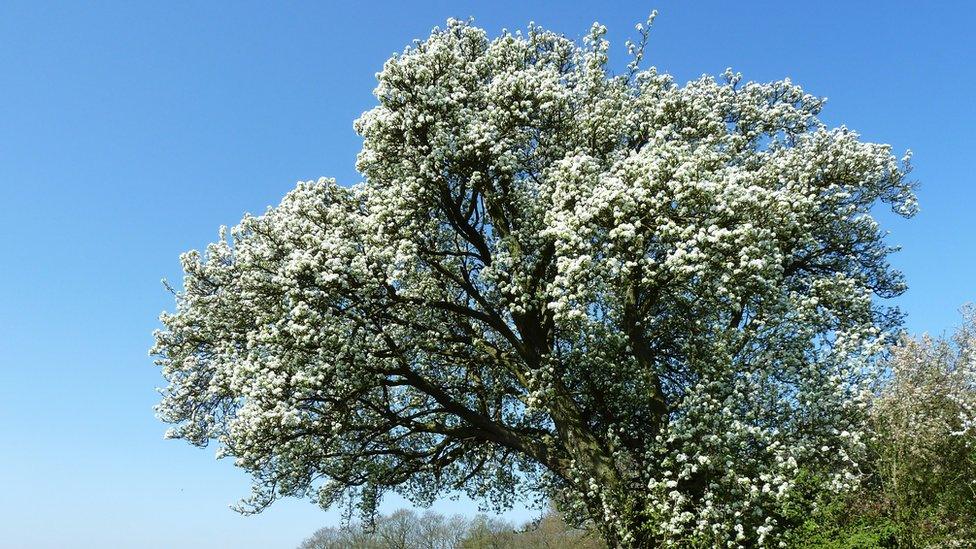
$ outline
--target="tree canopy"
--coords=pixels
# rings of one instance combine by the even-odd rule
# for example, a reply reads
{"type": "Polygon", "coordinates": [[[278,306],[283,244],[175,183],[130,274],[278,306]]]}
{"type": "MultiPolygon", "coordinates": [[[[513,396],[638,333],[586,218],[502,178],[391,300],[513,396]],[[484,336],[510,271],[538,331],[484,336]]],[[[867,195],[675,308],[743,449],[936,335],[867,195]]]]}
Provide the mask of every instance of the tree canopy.
{"type": "Polygon", "coordinates": [[[536,26],[492,38],[471,23],[453,20],[388,60],[378,75],[377,105],[354,123],[364,142],[356,164],[364,182],[348,188],[328,179],[304,182],[261,216],[248,216],[204,251],[183,254],[184,281],[173,313],[164,313],[153,351],[167,381],[158,415],[174,425],[168,435],[202,446],[211,441],[254,477],[254,491],[241,510],[258,511],[282,496],[312,497],[325,507],[350,499],[371,513],[385,491],[397,491],[420,505],[457,490],[504,508],[527,492],[553,498],[572,521],[591,521],[611,546],[768,544],[780,533],[781,509],[802,470],[825,471],[836,491],[851,486],[864,445],[865,379],[899,314],[880,302],[905,290],[901,277],[887,262],[891,249],[872,213],[881,204],[906,217],[916,209],[906,160],[844,128],[829,128],[817,117],[824,103],[788,80],[746,84],[732,71],[679,85],[666,73],[640,66],[648,29],[642,26],[626,73],[611,74],[604,28],[596,23],[581,43],[536,26]]]}

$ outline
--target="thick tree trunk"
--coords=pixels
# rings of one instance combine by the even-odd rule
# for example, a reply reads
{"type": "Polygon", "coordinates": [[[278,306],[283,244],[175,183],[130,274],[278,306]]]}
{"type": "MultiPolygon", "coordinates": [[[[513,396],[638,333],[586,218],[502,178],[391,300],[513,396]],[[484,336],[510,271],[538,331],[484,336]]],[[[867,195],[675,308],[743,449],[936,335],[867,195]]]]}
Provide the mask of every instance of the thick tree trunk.
{"type": "Polygon", "coordinates": [[[649,536],[649,530],[642,522],[644,515],[641,493],[628,484],[625,473],[620,470],[609,449],[583,422],[578,408],[564,387],[557,385],[555,395],[549,403],[550,409],[562,446],[572,463],[567,470],[561,472],[565,478],[571,479],[582,496],[589,514],[607,545],[612,548],[635,549],[660,547],[659,541],[649,536]]]}

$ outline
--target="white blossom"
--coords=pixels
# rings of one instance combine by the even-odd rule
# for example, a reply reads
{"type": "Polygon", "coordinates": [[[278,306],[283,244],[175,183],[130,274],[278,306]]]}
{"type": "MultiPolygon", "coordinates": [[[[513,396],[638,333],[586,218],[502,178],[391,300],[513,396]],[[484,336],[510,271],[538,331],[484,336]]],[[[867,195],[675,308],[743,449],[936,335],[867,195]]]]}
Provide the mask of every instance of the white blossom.
{"type": "MultiPolygon", "coordinates": [[[[877,299],[898,295],[905,286],[885,260],[890,250],[872,213],[880,202],[907,216],[916,208],[906,169],[886,146],[863,142],[850,129],[829,129],[817,118],[823,102],[789,81],[745,83],[729,70],[722,81],[705,77],[683,85],[636,58],[629,75],[610,75],[604,27],[595,24],[582,45],[536,26],[492,39],[469,23],[454,21],[385,62],[375,93],[379,103],[354,123],[364,142],[356,164],[365,181],[349,189],[327,179],[301,183],[277,206],[243,221],[205,250],[183,254],[184,283],[152,349],[167,381],[157,413],[174,426],[172,435],[202,446],[212,439],[256,480],[245,510],[259,510],[280,496],[308,496],[326,507],[352,497],[369,513],[385,491],[395,490],[422,504],[458,488],[503,507],[526,491],[556,498],[567,511],[595,522],[607,540],[618,545],[762,545],[777,539],[779,511],[801,469],[820,468],[843,480],[860,455],[865,373],[870,371],[892,323],[877,299]]],[[[649,20],[632,52],[642,57],[649,20]]]]}

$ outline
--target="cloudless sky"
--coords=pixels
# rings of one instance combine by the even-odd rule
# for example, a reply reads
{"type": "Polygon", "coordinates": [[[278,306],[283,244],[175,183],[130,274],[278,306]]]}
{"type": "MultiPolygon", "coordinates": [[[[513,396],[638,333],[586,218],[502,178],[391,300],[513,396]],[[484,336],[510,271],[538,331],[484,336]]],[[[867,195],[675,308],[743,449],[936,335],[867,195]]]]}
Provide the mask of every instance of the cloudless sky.
{"type": "MultiPolygon", "coordinates": [[[[411,2],[279,3],[277,7],[251,2],[41,2],[0,2],[0,547],[293,547],[320,526],[335,524],[339,516],[304,501],[282,501],[258,517],[238,517],[227,506],[248,493],[248,478],[212,452],[161,439],[165,429],[152,412],[162,380],[147,354],[158,313],[173,306],[159,279],[180,280],[178,253],[214,240],[219,224],[234,225],[245,211],[261,212],[301,180],[331,175],[348,184],[359,181],[353,162],[360,145],[351,121],[374,104],[371,92],[384,59],[450,17],[472,17],[493,34],[532,22],[580,38],[595,19],[609,26],[617,68],[626,64],[624,42],[652,8],[660,9],[648,51],[648,61],[684,81],[732,67],[750,81],[791,77],[813,94],[829,97],[824,119],[860,131],[865,139],[913,149],[922,212],[908,223],[882,216],[894,243],[905,247],[892,261],[905,272],[911,290],[896,302],[908,312],[909,330],[944,333],[958,321],[957,307],[976,298],[972,275],[976,265],[975,164],[976,12],[970,2],[748,2],[660,0],[656,2],[411,2]]],[[[476,512],[470,501],[438,503],[441,512],[476,512]]],[[[508,515],[517,519],[530,518],[525,510],[508,515]]]]}

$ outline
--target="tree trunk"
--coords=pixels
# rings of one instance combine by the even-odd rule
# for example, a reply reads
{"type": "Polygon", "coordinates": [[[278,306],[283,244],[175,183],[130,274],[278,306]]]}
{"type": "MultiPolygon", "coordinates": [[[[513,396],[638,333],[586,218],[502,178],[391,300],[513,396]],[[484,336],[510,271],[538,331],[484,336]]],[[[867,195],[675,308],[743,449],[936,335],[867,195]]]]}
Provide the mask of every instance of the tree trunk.
{"type": "Polygon", "coordinates": [[[578,408],[566,389],[557,382],[555,394],[549,403],[550,411],[562,446],[572,463],[567,470],[561,472],[564,478],[570,479],[583,498],[590,516],[609,548],[638,549],[660,547],[660,541],[650,536],[650,531],[643,522],[646,518],[643,508],[642,493],[629,486],[625,474],[619,469],[609,449],[584,423],[578,408]],[[595,493],[591,493],[591,486],[596,488],[595,493]]]}

